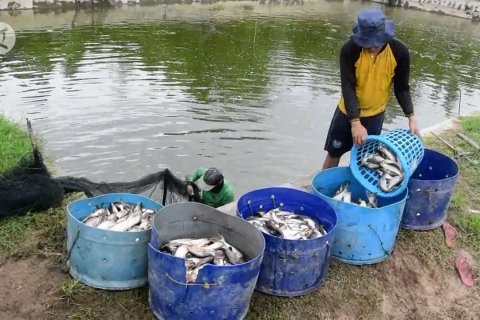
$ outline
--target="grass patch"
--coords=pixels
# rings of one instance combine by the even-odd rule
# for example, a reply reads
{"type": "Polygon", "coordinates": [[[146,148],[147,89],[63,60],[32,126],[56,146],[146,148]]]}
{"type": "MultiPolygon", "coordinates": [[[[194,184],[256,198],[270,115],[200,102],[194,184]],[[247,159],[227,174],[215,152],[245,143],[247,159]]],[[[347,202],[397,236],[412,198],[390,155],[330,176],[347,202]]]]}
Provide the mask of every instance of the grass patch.
{"type": "MultiPolygon", "coordinates": [[[[473,164],[461,157],[457,157],[452,149],[435,137],[429,137],[426,141],[427,146],[432,149],[437,150],[456,159],[460,169],[460,176],[458,180],[456,189],[449,208],[448,218],[454,225],[460,233],[460,245],[468,248],[478,262],[480,257],[480,214],[474,212],[480,210],[480,195],[478,191],[480,187],[480,171],[477,165],[473,164]]],[[[480,161],[480,154],[469,144],[455,134],[460,131],[480,145],[480,116],[460,117],[460,127],[456,130],[450,130],[440,134],[442,138],[461,151],[474,161],[480,161]]]]}
{"type": "Polygon", "coordinates": [[[0,220],[0,256],[9,257],[15,256],[19,257],[33,255],[38,255],[46,257],[54,257],[59,260],[62,259],[66,237],[65,233],[66,223],[66,217],[65,208],[68,202],[72,201],[73,196],[65,197],[63,204],[58,208],[48,210],[44,212],[31,213],[21,216],[6,217],[0,220]]]}
{"type": "Polygon", "coordinates": [[[0,115],[0,136],[2,137],[2,141],[0,144],[0,173],[13,166],[24,156],[32,152],[31,144],[27,133],[22,130],[20,126],[7,120],[4,116],[0,115]]]}

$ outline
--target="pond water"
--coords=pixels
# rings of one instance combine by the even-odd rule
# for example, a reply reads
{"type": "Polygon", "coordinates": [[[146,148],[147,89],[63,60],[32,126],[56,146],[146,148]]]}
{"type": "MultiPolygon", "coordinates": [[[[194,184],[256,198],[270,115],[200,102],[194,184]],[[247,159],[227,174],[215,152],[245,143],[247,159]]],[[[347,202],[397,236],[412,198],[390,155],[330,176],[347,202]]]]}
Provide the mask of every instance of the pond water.
{"type": "MultiPolygon", "coordinates": [[[[0,57],[0,109],[7,117],[24,125],[26,117],[31,119],[36,133],[43,141],[60,174],[89,178],[94,181],[131,181],[166,167],[182,178],[197,166],[218,166],[233,183],[237,196],[254,188],[281,184],[297,180],[319,170],[325,155],[323,148],[328,126],[340,94],[338,62],[338,50],[349,35],[362,3],[327,2],[296,2],[291,5],[242,1],[207,4],[179,4],[43,13],[23,11],[16,15],[0,12],[0,21],[7,22],[16,30],[17,41],[13,50],[0,57]]],[[[385,7],[386,14],[395,20],[397,37],[408,45],[412,53],[411,89],[415,107],[422,129],[450,117],[476,110],[480,89],[480,25],[466,20],[423,12],[385,7]]],[[[392,94],[384,129],[407,128],[407,122],[392,94]]]]}

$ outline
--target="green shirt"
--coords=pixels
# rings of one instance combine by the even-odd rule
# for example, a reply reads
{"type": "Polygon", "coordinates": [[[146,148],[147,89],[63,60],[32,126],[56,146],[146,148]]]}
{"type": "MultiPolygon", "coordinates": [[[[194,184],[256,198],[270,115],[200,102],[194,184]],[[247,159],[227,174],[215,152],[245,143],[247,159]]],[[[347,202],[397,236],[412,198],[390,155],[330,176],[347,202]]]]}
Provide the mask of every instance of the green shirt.
{"type": "MultiPolygon", "coordinates": [[[[234,194],[232,185],[224,177],[224,183],[222,188],[219,192],[205,191],[202,190],[201,198],[201,202],[212,207],[217,208],[226,204],[230,203],[234,201],[234,194]]],[[[195,183],[198,179],[203,178],[204,173],[207,171],[207,168],[198,168],[191,173],[187,178],[187,181],[195,183]]]]}

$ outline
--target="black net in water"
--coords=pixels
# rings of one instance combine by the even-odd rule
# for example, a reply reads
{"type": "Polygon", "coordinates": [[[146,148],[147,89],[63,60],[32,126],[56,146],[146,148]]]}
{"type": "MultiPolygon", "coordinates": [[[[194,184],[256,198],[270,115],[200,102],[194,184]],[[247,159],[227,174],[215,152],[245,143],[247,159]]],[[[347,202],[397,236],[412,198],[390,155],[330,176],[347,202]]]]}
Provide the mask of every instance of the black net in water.
{"type": "Polygon", "coordinates": [[[115,182],[111,183],[101,182],[97,183],[85,178],[80,178],[65,176],[54,179],[62,186],[66,193],[75,192],[83,192],[88,197],[98,196],[109,193],[129,193],[140,194],[145,196],[164,205],[167,205],[172,203],[193,200],[188,197],[186,190],[186,181],[179,179],[173,175],[169,169],[165,169],[145,176],[138,180],[129,182],[115,182]]]}
{"type": "Polygon", "coordinates": [[[0,175],[0,217],[11,216],[23,214],[29,211],[43,211],[53,207],[59,206],[62,202],[64,190],[60,183],[52,178],[43,162],[42,155],[38,152],[23,157],[16,166],[8,170],[0,175]]]}
{"type": "Polygon", "coordinates": [[[41,154],[37,151],[30,155],[25,157],[14,167],[0,175],[0,217],[19,215],[29,212],[43,211],[61,205],[64,194],[75,192],[82,192],[88,197],[98,196],[109,193],[129,193],[140,194],[160,203],[165,206],[172,203],[186,201],[198,201],[198,188],[196,196],[188,197],[186,190],[186,181],[179,179],[172,174],[168,168],[145,176],[136,181],[126,182],[94,182],[85,178],[65,176],[53,178],[44,164],[41,154]]]}

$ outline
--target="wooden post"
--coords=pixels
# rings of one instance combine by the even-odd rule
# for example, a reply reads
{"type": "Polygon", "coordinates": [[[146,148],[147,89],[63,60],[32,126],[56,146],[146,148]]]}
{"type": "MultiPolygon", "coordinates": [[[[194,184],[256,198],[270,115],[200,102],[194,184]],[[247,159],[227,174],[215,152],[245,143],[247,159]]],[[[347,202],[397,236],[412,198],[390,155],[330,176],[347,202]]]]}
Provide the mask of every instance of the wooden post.
{"type": "Polygon", "coordinates": [[[34,157],[36,165],[41,165],[40,157],[39,155],[37,146],[34,135],[30,120],[27,117],[27,125],[30,139],[32,147],[34,157]]]}
{"type": "Polygon", "coordinates": [[[474,141],[465,135],[459,132],[457,134],[458,138],[459,137],[468,143],[473,146],[476,151],[480,151],[480,145],[479,145],[474,141]]]}

